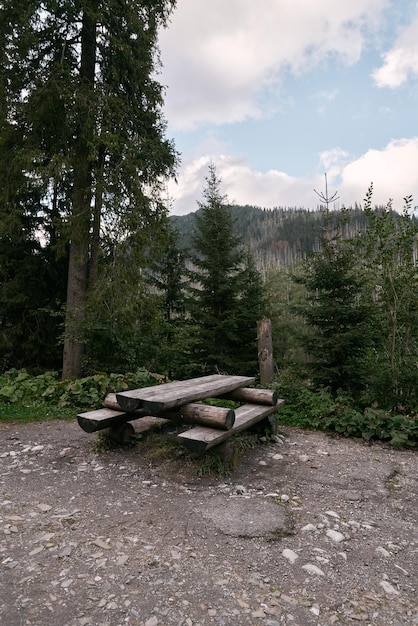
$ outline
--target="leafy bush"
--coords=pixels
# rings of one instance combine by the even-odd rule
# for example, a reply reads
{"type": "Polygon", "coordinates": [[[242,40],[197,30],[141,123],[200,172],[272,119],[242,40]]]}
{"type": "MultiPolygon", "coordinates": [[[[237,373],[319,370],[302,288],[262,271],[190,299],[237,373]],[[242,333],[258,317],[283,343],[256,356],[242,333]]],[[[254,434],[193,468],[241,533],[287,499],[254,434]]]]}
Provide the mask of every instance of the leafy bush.
{"type": "Polygon", "coordinates": [[[160,383],[162,378],[143,369],[140,369],[133,373],[121,374],[109,374],[101,373],[81,379],[60,381],[57,372],[47,372],[34,378],[24,370],[11,370],[0,376],[0,402],[13,404],[17,403],[35,405],[41,403],[53,404],[59,408],[74,406],[80,408],[93,408],[102,406],[103,401],[108,393],[154,385],[160,383]]]}
{"type": "Polygon", "coordinates": [[[278,415],[281,423],[305,428],[309,428],[337,433],[342,436],[355,438],[368,442],[377,440],[387,442],[394,447],[414,447],[418,445],[418,414],[405,414],[373,407],[359,408],[348,393],[340,392],[334,397],[325,389],[316,390],[310,387],[308,383],[300,380],[290,372],[283,372],[274,385],[280,396],[285,398],[286,402],[278,415]]]}

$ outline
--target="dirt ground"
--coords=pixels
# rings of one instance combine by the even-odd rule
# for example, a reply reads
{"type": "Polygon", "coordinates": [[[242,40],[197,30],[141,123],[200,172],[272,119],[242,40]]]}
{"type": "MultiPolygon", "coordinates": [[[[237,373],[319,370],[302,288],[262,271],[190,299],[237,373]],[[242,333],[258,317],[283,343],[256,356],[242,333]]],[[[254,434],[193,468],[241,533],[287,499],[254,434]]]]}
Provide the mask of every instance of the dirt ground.
{"type": "Polygon", "coordinates": [[[418,624],[418,536],[417,525],[418,459],[416,451],[396,451],[380,445],[369,446],[319,433],[283,428],[276,441],[258,445],[242,454],[237,468],[227,479],[199,478],[177,461],[152,458],[140,447],[98,453],[94,445],[97,436],[84,433],[75,422],[54,422],[0,426],[0,624],[6,626],[172,626],[236,625],[269,626],[318,626],[362,623],[373,626],[406,626],[418,624]]]}

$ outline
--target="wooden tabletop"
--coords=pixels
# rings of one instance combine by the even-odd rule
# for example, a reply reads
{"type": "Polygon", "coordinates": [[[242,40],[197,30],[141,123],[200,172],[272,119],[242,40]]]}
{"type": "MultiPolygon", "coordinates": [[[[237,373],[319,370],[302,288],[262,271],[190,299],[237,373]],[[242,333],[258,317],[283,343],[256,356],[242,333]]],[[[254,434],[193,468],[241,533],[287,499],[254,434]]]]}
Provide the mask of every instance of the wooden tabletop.
{"type": "Polygon", "coordinates": [[[251,377],[222,375],[218,374],[164,384],[116,393],[117,402],[123,411],[133,411],[140,409],[151,415],[156,415],[165,410],[199,400],[212,397],[216,397],[253,383],[255,379],[251,377]]]}

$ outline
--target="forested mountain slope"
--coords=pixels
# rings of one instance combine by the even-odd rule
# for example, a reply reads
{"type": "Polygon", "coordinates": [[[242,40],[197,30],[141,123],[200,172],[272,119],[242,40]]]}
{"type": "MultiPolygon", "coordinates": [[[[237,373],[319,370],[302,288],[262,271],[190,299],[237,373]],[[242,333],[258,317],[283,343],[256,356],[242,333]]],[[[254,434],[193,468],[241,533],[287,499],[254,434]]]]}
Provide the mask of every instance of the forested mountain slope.
{"type": "MultiPolygon", "coordinates": [[[[357,207],[343,210],[326,211],[325,209],[313,210],[297,208],[284,208],[264,209],[250,205],[243,206],[233,205],[232,210],[235,232],[251,252],[260,271],[264,272],[271,266],[289,267],[297,264],[310,252],[318,249],[320,240],[329,228],[333,229],[340,223],[340,235],[345,238],[350,238],[360,231],[365,229],[367,222],[367,218],[362,209],[357,207]]],[[[184,216],[172,216],[171,221],[179,235],[179,245],[182,250],[191,247],[196,213],[191,213],[184,216]]]]}

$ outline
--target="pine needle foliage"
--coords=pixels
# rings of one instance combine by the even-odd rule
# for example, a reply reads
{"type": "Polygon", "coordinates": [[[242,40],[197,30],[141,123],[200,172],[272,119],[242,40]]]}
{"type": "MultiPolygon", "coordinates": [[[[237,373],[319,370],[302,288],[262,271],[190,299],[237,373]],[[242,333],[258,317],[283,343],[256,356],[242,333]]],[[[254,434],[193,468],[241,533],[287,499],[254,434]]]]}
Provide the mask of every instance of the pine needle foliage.
{"type": "Polygon", "coordinates": [[[190,273],[190,286],[189,309],[196,328],[195,361],[203,371],[216,371],[232,373],[254,372],[257,360],[256,343],[256,324],[262,310],[261,279],[254,265],[245,254],[240,240],[234,233],[233,223],[230,205],[226,196],[222,195],[220,189],[221,180],[217,176],[215,166],[211,164],[203,193],[204,201],[199,203],[200,210],[196,215],[196,228],[193,240],[193,247],[196,252],[192,257],[193,269],[190,273]]]}

